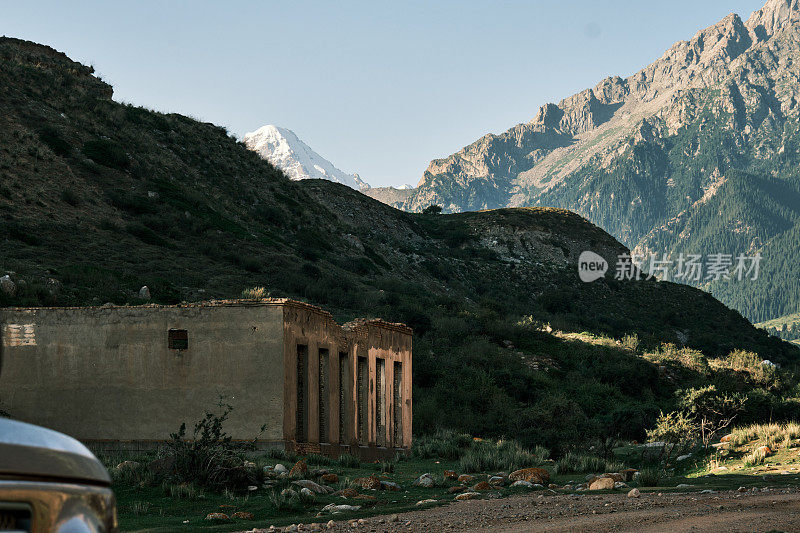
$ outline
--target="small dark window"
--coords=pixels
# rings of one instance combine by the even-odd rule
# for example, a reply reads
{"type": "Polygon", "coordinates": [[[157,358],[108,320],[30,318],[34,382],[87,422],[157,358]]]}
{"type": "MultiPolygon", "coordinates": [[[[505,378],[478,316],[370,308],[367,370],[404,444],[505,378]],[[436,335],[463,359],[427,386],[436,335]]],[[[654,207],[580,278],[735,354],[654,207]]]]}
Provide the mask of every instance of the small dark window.
{"type": "Polygon", "coordinates": [[[170,329],[168,332],[168,345],[169,349],[183,350],[188,349],[188,331],[183,329],[170,329]]]}

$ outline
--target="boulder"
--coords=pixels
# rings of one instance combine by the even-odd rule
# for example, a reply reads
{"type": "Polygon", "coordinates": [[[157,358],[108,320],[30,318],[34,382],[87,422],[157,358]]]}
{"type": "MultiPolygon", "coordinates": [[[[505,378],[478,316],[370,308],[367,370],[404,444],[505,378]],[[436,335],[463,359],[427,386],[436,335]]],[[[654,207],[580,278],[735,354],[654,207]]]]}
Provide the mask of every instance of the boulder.
{"type": "Polygon", "coordinates": [[[13,296],[16,292],[16,284],[13,282],[8,274],[0,277],[0,290],[9,296],[13,296]]]}
{"type": "Polygon", "coordinates": [[[279,463],[274,466],[273,471],[277,474],[287,473],[288,469],[282,464],[279,463]]]}
{"type": "Polygon", "coordinates": [[[504,485],[504,478],[500,476],[493,476],[489,478],[488,483],[491,485],[496,486],[500,486],[504,485]]]}
{"type": "Polygon", "coordinates": [[[420,506],[430,504],[438,502],[436,501],[438,500],[433,499],[427,499],[419,501],[414,505],[420,506]]]}
{"type": "Polygon", "coordinates": [[[521,469],[513,472],[508,476],[510,481],[515,481],[522,480],[534,483],[547,484],[550,480],[550,475],[548,471],[541,468],[527,468],[525,469],[521,469]]]}
{"type": "Polygon", "coordinates": [[[430,473],[425,473],[418,477],[413,483],[414,486],[419,486],[425,488],[431,488],[436,484],[433,478],[430,473]]]}
{"type": "Polygon", "coordinates": [[[243,520],[254,520],[254,516],[253,513],[248,512],[244,511],[237,511],[231,515],[231,518],[243,520]]]}
{"type": "Polygon", "coordinates": [[[321,476],[321,481],[325,483],[338,483],[339,479],[337,474],[333,473],[326,473],[321,476]]]}
{"type": "Polygon", "coordinates": [[[493,488],[489,483],[485,481],[481,481],[471,487],[471,491],[475,492],[491,490],[493,488]]]}
{"type": "Polygon", "coordinates": [[[146,286],[142,286],[138,292],[138,295],[139,299],[148,300],[151,298],[150,290],[149,290],[148,286],[144,285],[146,286]]]}
{"type": "Polygon", "coordinates": [[[481,494],[478,492],[466,492],[456,495],[454,500],[461,501],[473,499],[480,498],[481,494]]]}
{"type": "Polygon", "coordinates": [[[514,482],[511,486],[511,488],[522,488],[531,489],[535,486],[533,484],[527,481],[523,480],[519,480],[514,482]]]}
{"type": "Polygon", "coordinates": [[[311,490],[309,488],[303,487],[300,490],[300,495],[305,498],[308,499],[312,499],[315,497],[315,493],[311,490]]]}
{"type": "Polygon", "coordinates": [[[208,513],[205,518],[205,520],[228,520],[230,519],[228,515],[224,513],[218,512],[211,512],[213,513],[208,513]]]}
{"type": "Polygon", "coordinates": [[[620,481],[618,481],[614,483],[614,489],[621,489],[626,488],[629,486],[625,483],[620,481]]]}
{"type": "Polygon", "coordinates": [[[323,507],[322,511],[325,512],[336,513],[354,511],[358,511],[362,506],[357,506],[331,503],[323,507]]]}
{"type": "Polygon", "coordinates": [[[640,489],[634,488],[628,492],[627,497],[630,498],[638,498],[642,495],[641,494],[639,490],[640,489]]]}
{"type": "Polygon", "coordinates": [[[681,462],[691,458],[691,454],[683,454],[685,455],[681,455],[676,458],[676,462],[681,462]]]}
{"type": "Polygon", "coordinates": [[[300,477],[306,475],[308,471],[307,463],[303,460],[299,460],[292,468],[289,474],[290,477],[300,477]]]}
{"type": "Polygon", "coordinates": [[[615,487],[615,482],[613,478],[609,477],[599,477],[592,481],[589,485],[589,490],[613,490],[615,487]]]}
{"type": "Polygon", "coordinates": [[[400,485],[394,482],[388,481],[381,481],[381,489],[383,490],[396,491],[400,491],[401,489],[400,485]]]}
{"type": "Polygon", "coordinates": [[[315,494],[329,494],[333,492],[332,488],[322,485],[316,483],[310,480],[301,480],[293,481],[292,485],[310,490],[312,492],[315,494]]]}
{"type": "Polygon", "coordinates": [[[461,484],[467,484],[473,482],[475,478],[471,475],[467,474],[463,474],[459,476],[458,475],[457,481],[461,484]]]}
{"type": "Polygon", "coordinates": [[[463,492],[467,489],[463,486],[454,486],[447,489],[447,493],[453,494],[463,492]]]}
{"type": "Polygon", "coordinates": [[[773,453],[770,447],[766,445],[761,446],[755,450],[758,453],[762,453],[766,456],[768,456],[772,454],[773,453]]]}
{"type": "Polygon", "coordinates": [[[363,489],[368,490],[377,490],[381,488],[381,480],[375,474],[368,476],[354,479],[353,483],[359,486],[363,489]]]}

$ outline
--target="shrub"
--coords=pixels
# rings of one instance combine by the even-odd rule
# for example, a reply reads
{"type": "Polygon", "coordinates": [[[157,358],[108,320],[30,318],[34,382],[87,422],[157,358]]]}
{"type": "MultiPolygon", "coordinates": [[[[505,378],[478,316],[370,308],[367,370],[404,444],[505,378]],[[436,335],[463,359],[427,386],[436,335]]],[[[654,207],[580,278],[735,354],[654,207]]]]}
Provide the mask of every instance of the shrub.
{"type": "Polygon", "coordinates": [[[253,287],[242,291],[242,297],[248,299],[261,299],[269,297],[269,293],[265,287],[253,287]]]}
{"type": "Polygon", "coordinates": [[[80,197],[71,189],[65,189],[61,194],[61,199],[68,204],[74,207],[80,205],[81,201],[80,197]]]}
{"type": "Polygon", "coordinates": [[[412,456],[424,459],[435,458],[449,460],[455,460],[460,458],[465,451],[473,442],[472,438],[467,434],[461,433],[451,430],[438,430],[433,435],[417,437],[413,442],[412,449],[412,456]]]}
{"type": "Polygon", "coordinates": [[[481,441],[473,442],[472,446],[463,454],[459,461],[460,470],[467,473],[490,471],[511,471],[523,468],[540,466],[549,455],[549,450],[540,446],[535,447],[532,451],[526,450],[517,441],[505,440],[500,440],[496,442],[488,441],[481,441]]]}
{"type": "Polygon", "coordinates": [[[127,169],[130,163],[128,156],[124,149],[119,145],[107,139],[100,139],[96,140],[88,141],[83,144],[82,153],[90,159],[99,164],[113,169],[122,170],[127,169]]]}
{"type": "Polygon", "coordinates": [[[652,467],[644,468],[639,471],[639,475],[637,479],[639,486],[644,487],[654,487],[659,486],[663,476],[663,472],[660,468],[652,467]]]}
{"type": "Polygon", "coordinates": [[[48,126],[43,128],[39,133],[39,139],[52,150],[55,154],[63,157],[69,155],[71,148],[70,144],[62,138],[59,132],[54,127],[48,126]]]}
{"type": "Polygon", "coordinates": [[[178,432],[172,434],[168,445],[170,454],[174,459],[174,472],[170,481],[181,483],[195,483],[200,486],[214,489],[239,488],[258,483],[260,471],[244,468],[244,459],[234,448],[231,437],[224,432],[223,427],[233,408],[220,402],[221,413],[206,412],[205,416],[195,424],[191,438],[187,439],[186,423],[182,424],[178,432]]]}
{"type": "Polygon", "coordinates": [[[594,473],[614,471],[614,468],[609,468],[609,463],[601,457],[593,455],[574,452],[568,452],[557,461],[555,466],[557,474],[578,473],[594,473]]]}
{"type": "Polygon", "coordinates": [[[346,453],[341,455],[337,458],[337,462],[341,467],[348,468],[359,468],[361,463],[358,458],[350,454],[346,453]]]}
{"type": "Polygon", "coordinates": [[[751,453],[747,455],[743,458],[743,462],[744,466],[749,467],[762,465],[768,454],[767,447],[759,447],[751,453]]]}
{"type": "Polygon", "coordinates": [[[639,347],[639,340],[638,335],[634,333],[634,334],[625,335],[621,341],[621,345],[625,348],[632,351],[637,351],[639,347]]]}

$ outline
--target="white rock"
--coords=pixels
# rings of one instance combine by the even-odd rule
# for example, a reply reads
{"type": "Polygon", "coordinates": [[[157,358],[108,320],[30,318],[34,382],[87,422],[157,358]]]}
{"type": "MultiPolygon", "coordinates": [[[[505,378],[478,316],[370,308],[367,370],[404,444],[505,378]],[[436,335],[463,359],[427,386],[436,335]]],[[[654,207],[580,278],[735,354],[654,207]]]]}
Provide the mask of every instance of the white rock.
{"type": "Polygon", "coordinates": [[[279,474],[288,472],[288,470],[284,465],[279,463],[278,465],[277,463],[273,469],[275,473],[279,474]]]}
{"type": "Polygon", "coordinates": [[[313,492],[309,489],[305,487],[304,487],[300,489],[300,494],[305,497],[308,498],[313,498],[314,496],[314,492],[313,492]]]}
{"type": "Polygon", "coordinates": [[[690,458],[691,456],[691,454],[686,454],[678,457],[676,459],[677,462],[681,462],[690,458]]]}
{"type": "Polygon", "coordinates": [[[639,498],[641,495],[640,491],[636,488],[633,488],[628,492],[627,497],[630,498],[639,498]]]}
{"type": "Polygon", "coordinates": [[[415,505],[420,506],[435,503],[438,501],[434,499],[425,499],[427,500],[422,500],[418,501],[415,505]]]}
{"type": "Polygon", "coordinates": [[[151,296],[149,288],[146,285],[141,287],[138,293],[138,298],[148,300],[152,297],[151,296]]]}
{"type": "Polygon", "coordinates": [[[331,503],[323,507],[322,511],[326,512],[335,513],[354,511],[358,510],[362,507],[358,506],[331,503]]]}
{"type": "Polygon", "coordinates": [[[532,489],[534,485],[531,483],[527,481],[523,480],[518,480],[511,485],[511,488],[523,488],[532,489]]]}

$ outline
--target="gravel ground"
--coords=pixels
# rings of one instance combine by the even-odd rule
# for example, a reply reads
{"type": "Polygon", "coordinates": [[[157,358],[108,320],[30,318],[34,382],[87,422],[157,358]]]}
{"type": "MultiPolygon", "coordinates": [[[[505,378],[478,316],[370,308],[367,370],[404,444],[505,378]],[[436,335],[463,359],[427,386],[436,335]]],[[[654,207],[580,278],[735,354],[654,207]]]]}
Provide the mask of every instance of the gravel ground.
{"type": "MultiPolygon", "coordinates": [[[[399,514],[394,518],[387,516],[367,518],[358,523],[339,521],[327,531],[412,532],[461,531],[494,531],[510,533],[533,531],[668,531],[672,533],[682,531],[800,531],[800,491],[794,488],[782,489],[773,488],[752,492],[725,491],[711,494],[687,493],[643,493],[639,499],[627,498],[625,494],[535,494],[497,499],[456,502],[445,506],[399,514]]],[[[299,531],[307,531],[312,529],[306,524],[299,531]]]]}

